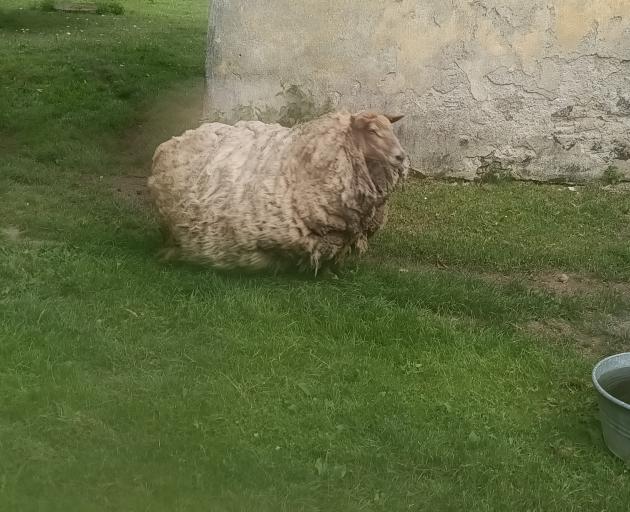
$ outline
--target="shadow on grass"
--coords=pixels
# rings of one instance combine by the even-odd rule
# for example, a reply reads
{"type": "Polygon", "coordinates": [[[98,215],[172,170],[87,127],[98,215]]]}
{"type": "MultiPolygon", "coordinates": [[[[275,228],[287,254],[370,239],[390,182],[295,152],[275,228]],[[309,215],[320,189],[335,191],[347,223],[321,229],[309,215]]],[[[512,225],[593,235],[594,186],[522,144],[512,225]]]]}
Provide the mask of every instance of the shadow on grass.
{"type": "Polygon", "coordinates": [[[482,325],[498,326],[507,331],[519,330],[517,324],[528,320],[551,318],[574,318],[581,309],[580,303],[568,298],[560,298],[541,292],[529,290],[515,283],[505,284],[490,283],[482,278],[462,274],[428,270],[417,271],[401,274],[372,264],[368,266],[350,262],[337,271],[337,278],[324,274],[315,276],[313,272],[305,272],[290,268],[279,271],[264,270],[260,271],[228,270],[215,269],[207,265],[191,263],[183,261],[161,262],[156,254],[160,247],[158,239],[151,238],[150,243],[127,245],[126,250],[133,250],[138,258],[150,258],[156,267],[169,274],[185,289],[192,288],[198,293],[211,295],[218,284],[223,286],[231,282],[240,287],[251,288],[252,293],[265,289],[273,294],[310,289],[314,297],[323,292],[347,299],[341,300],[340,306],[347,305],[349,309],[360,308],[360,304],[383,303],[401,310],[425,310],[444,317],[469,319],[482,325]]]}

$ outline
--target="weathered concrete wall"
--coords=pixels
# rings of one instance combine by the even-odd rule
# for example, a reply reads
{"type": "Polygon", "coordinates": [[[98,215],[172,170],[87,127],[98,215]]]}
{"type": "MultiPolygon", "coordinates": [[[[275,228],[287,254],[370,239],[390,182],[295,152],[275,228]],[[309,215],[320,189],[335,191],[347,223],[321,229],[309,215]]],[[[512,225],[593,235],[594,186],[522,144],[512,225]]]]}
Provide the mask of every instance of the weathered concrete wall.
{"type": "Polygon", "coordinates": [[[581,180],[601,175],[608,168],[630,179],[630,0],[248,0],[214,0],[211,17],[206,116],[233,121],[238,118],[287,119],[287,110],[318,113],[328,108],[371,109],[408,115],[398,129],[399,136],[411,155],[415,167],[425,172],[471,178],[490,172],[510,172],[517,178],[581,180]],[[294,86],[288,94],[280,95],[281,85],[294,86]]]}

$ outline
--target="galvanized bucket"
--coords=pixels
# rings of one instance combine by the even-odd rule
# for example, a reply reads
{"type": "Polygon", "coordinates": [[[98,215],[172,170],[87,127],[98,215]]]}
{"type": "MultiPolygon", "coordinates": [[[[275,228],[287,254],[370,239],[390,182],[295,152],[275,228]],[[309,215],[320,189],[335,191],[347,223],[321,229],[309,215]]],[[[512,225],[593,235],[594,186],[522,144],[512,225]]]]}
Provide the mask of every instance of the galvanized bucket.
{"type": "Polygon", "coordinates": [[[615,389],[624,381],[626,386],[630,385],[630,352],[613,355],[602,360],[593,368],[592,377],[594,386],[598,393],[599,409],[604,441],[611,452],[625,461],[630,463],[630,405],[626,390],[623,394],[623,400],[619,398],[619,394],[615,393],[615,389]]]}

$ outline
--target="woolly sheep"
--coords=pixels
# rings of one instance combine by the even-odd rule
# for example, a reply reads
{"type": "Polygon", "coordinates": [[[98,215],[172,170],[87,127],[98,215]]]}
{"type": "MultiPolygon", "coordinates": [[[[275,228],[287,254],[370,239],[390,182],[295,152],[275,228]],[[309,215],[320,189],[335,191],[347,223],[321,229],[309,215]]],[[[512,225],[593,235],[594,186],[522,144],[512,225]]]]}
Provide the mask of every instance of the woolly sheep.
{"type": "Polygon", "coordinates": [[[149,189],[160,216],[168,247],[165,252],[168,257],[208,263],[219,268],[242,268],[259,269],[292,265],[317,271],[324,266],[339,264],[353,249],[362,254],[367,248],[369,238],[385,224],[388,198],[399,182],[408,176],[409,160],[390,126],[403,116],[389,117],[368,112],[352,115],[346,112],[337,112],[291,128],[254,121],[241,121],[232,126],[219,123],[206,123],[160,145],[154,153],[149,189]]]}

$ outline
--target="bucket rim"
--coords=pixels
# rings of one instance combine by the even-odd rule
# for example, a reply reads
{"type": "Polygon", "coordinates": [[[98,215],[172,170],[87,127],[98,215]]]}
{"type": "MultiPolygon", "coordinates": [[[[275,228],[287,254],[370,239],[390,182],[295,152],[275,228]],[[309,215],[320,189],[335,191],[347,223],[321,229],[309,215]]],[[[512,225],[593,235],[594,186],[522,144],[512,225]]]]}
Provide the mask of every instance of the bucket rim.
{"type": "Polygon", "coordinates": [[[611,402],[625,409],[630,411],[630,404],[622,401],[613,396],[604,389],[599,383],[596,375],[600,367],[606,362],[612,359],[618,358],[622,356],[626,356],[630,357],[630,352],[621,352],[623,353],[614,354],[603,359],[598,362],[594,367],[592,371],[592,378],[593,384],[596,389],[598,393],[611,402]]]}

